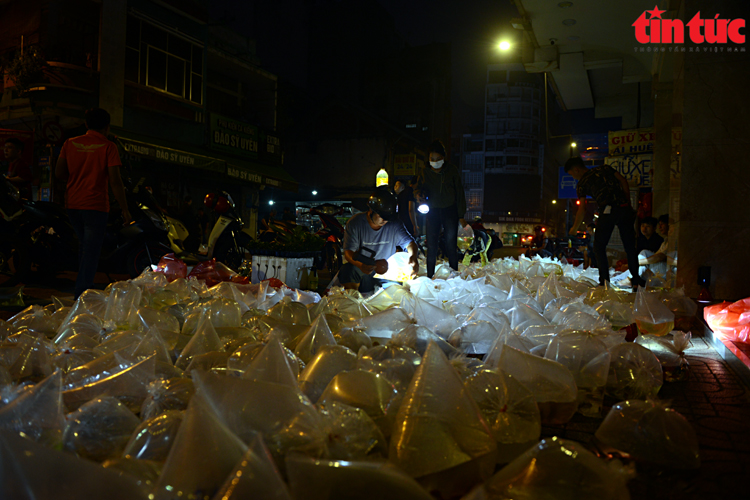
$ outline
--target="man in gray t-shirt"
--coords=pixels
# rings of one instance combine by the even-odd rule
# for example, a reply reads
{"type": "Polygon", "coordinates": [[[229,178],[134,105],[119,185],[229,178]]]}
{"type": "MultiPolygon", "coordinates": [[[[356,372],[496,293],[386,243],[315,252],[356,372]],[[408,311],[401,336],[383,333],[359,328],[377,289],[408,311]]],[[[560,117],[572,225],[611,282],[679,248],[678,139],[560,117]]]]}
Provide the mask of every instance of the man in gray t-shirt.
{"type": "Polygon", "coordinates": [[[397,204],[396,195],[386,186],[381,186],[368,200],[369,212],[358,214],[350,219],[346,226],[343,246],[347,264],[343,265],[339,273],[339,280],[345,288],[356,289],[363,293],[372,291],[377,283],[372,277],[376,274],[385,274],[389,268],[386,259],[395,254],[397,245],[409,252],[409,261],[415,275],[418,271],[418,247],[411,236],[398,219],[396,208],[397,204]]]}

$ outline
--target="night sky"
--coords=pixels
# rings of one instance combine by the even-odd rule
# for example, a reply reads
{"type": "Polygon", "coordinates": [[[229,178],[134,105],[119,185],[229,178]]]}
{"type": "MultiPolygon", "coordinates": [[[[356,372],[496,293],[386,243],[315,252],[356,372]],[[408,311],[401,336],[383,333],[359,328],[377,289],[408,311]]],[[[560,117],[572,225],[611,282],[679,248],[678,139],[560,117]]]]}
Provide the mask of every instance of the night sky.
{"type": "MultiPolygon", "coordinates": [[[[463,2],[454,0],[377,0],[393,18],[397,30],[410,46],[450,42],[452,47],[452,134],[465,133],[470,122],[479,127],[483,120],[484,88],[486,69],[498,41],[503,34],[519,36],[510,26],[510,19],[518,14],[510,0],[472,0],[463,2]]],[[[261,59],[261,66],[279,76],[281,85],[286,81],[301,87],[305,87],[306,47],[302,43],[305,26],[304,14],[299,7],[305,0],[280,0],[271,4],[264,4],[262,8],[266,14],[260,26],[248,20],[259,17],[253,1],[225,0],[213,0],[210,4],[212,18],[226,24],[236,31],[257,41],[257,52],[261,59]],[[273,34],[273,40],[265,40],[269,33],[273,34]],[[268,15],[269,9],[275,9],[275,14],[268,15]]]]}

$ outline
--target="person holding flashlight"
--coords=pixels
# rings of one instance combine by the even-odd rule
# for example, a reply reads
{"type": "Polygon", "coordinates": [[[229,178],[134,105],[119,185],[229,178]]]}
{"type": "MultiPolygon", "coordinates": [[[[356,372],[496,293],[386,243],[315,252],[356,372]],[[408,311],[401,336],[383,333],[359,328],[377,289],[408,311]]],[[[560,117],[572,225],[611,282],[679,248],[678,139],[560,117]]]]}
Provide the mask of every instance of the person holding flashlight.
{"type": "Polygon", "coordinates": [[[458,270],[457,230],[460,222],[462,228],[468,225],[464,218],[466,210],[466,200],[459,169],[455,165],[445,162],[446,154],[445,148],[441,141],[435,139],[429,146],[429,165],[422,168],[414,191],[414,195],[418,202],[429,207],[427,214],[427,275],[431,278],[434,274],[441,230],[445,236],[445,251],[452,269],[458,270]]]}

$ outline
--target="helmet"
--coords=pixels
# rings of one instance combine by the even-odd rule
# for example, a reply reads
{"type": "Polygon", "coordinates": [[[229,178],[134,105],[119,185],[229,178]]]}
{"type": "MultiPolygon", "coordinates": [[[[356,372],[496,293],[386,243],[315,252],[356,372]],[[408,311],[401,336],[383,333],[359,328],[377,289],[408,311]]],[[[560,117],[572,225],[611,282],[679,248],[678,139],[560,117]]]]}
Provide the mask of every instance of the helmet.
{"type": "Polygon", "coordinates": [[[368,207],[375,212],[386,221],[392,221],[397,219],[397,197],[393,191],[387,186],[379,186],[376,190],[370,197],[368,201],[368,207]]]}

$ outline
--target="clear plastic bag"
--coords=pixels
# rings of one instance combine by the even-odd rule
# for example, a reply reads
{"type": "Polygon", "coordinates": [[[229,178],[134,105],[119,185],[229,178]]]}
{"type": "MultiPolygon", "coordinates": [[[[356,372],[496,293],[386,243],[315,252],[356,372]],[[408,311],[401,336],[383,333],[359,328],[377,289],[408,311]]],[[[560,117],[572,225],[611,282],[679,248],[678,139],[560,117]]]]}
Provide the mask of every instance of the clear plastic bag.
{"type": "Polygon", "coordinates": [[[323,421],[323,428],[327,435],[328,458],[338,460],[348,460],[385,459],[388,453],[388,445],[383,433],[364,410],[338,402],[332,401],[325,403],[316,405],[323,421]]]}
{"type": "Polygon", "coordinates": [[[687,380],[689,373],[689,363],[685,356],[685,350],[689,347],[692,334],[675,330],[669,336],[661,337],[650,335],[644,335],[638,336],[635,340],[636,343],[645,347],[655,354],[660,363],[661,363],[665,382],[682,381],[687,380]]]}
{"type": "Polygon", "coordinates": [[[192,380],[187,378],[171,378],[164,380],[157,380],[151,383],[148,387],[148,394],[141,407],[140,412],[140,416],[143,421],[151,419],[167,411],[180,410],[186,410],[195,390],[192,380]]]}
{"type": "Polygon", "coordinates": [[[431,342],[436,343],[446,356],[454,356],[459,352],[453,345],[447,342],[427,328],[423,326],[413,324],[408,326],[396,334],[388,341],[388,345],[406,347],[412,349],[423,356],[431,342]]]}
{"type": "Polygon", "coordinates": [[[210,498],[219,490],[247,450],[247,446],[226,426],[206,404],[196,397],[191,402],[175,437],[154,492],[155,498],[161,500],[177,498],[210,498]]]}
{"type": "Polygon", "coordinates": [[[551,340],[545,354],[545,358],[556,361],[566,367],[573,374],[578,390],[578,411],[584,415],[594,417],[600,417],[611,357],[606,345],[593,334],[583,331],[573,331],[561,332],[551,340]]]}
{"type": "Polygon", "coordinates": [[[261,433],[274,458],[282,458],[288,453],[293,451],[317,457],[323,456],[326,452],[326,435],[323,431],[321,417],[306,397],[301,397],[298,389],[278,384],[217,375],[210,373],[193,372],[193,378],[197,389],[191,405],[197,399],[205,401],[208,406],[230,430],[245,442],[250,442],[257,433],[261,433]]]}
{"type": "Polygon", "coordinates": [[[699,443],[693,427],[681,414],[668,408],[666,403],[653,401],[629,400],[615,404],[596,432],[596,439],[607,448],[611,448],[628,455],[633,459],[644,462],[650,466],[656,465],[661,467],[679,469],[696,469],[700,467],[699,443]]]}
{"type": "Polygon", "coordinates": [[[0,429],[24,433],[28,438],[50,447],[58,446],[61,441],[65,420],[61,397],[62,377],[60,371],[56,371],[46,379],[40,382],[31,388],[24,391],[17,397],[4,406],[0,406],[0,429]]]}
{"type": "Polygon", "coordinates": [[[541,423],[539,409],[532,393],[513,377],[504,373],[490,370],[480,370],[465,379],[464,383],[469,393],[477,403],[479,408],[490,427],[493,435],[498,444],[499,462],[506,463],[522,451],[538,441],[541,431],[541,423]]]}
{"type": "Polygon", "coordinates": [[[542,441],[502,469],[483,485],[485,495],[481,497],[487,500],[499,500],[508,498],[529,499],[583,500],[629,500],[630,496],[626,482],[634,475],[632,471],[615,462],[608,463],[597,457],[578,443],[554,437],[542,441]]]}
{"type": "Polygon", "coordinates": [[[429,500],[433,498],[414,480],[398,468],[386,462],[358,461],[318,460],[300,456],[289,456],[286,461],[290,487],[294,498],[310,500],[346,499],[369,500],[429,500]]]}
{"type": "Polygon", "coordinates": [[[166,410],[140,423],[123,449],[122,456],[126,458],[133,458],[141,460],[151,460],[161,462],[165,462],[184,418],[185,412],[180,410],[166,410]]]}
{"type": "Polygon", "coordinates": [[[639,287],[633,309],[633,316],[636,323],[641,334],[649,334],[663,336],[671,332],[674,327],[674,314],[661,302],[661,294],[657,292],[650,292],[643,288],[639,287]]]}
{"type": "Polygon", "coordinates": [[[619,400],[639,399],[646,399],[657,395],[663,383],[663,375],[661,365],[656,357],[649,349],[637,344],[627,342],[617,345],[610,350],[611,356],[610,370],[607,381],[606,392],[619,400]]]}
{"type": "Polygon", "coordinates": [[[97,464],[78,458],[70,454],[48,448],[10,432],[0,432],[0,498],[8,499],[63,500],[97,499],[104,498],[111,500],[144,500],[148,498],[135,479],[106,469],[97,464]]]}
{"type": "Polygon", "coordinates": [[[568,422],[575,412],[577,408],[578,389],[573,376],[566,367],[552,360],[544,359],[508,346],[503,349],[498,364],[499,369],[512,376],[532,392],[539,406],[542,423],[547,425],[562,424],[568,422]]]}
{"type": "Polygon", "coordinates": [[[262,381],[282,384],[293,388],[297,388],[297,375],[294,370],[299,368],[296,366],[292,368],[292,362],[285,352],[283,347],[279,341],[274,339],[269,342],[252,360],[242,375],[242,377],[250,380],[262,381]]]}
{"type": "Polygon", "coordinates": [[[256,436],[251,443],[247,451],[225,482],[213,498],[213,500],[242,500],[252,498],[267,500],[291,500],[289,492],[268,450],[260,436],[256,436]]]}
{"type": "Polygon", "coordinates": [[[371,338],[381,339],[385,340],[389,339],[398,332],[410,325],[414,323],[405,310],[399,307],[394,307],[363,318],[356,323],[364,328],[364,332],[371,338]]]}
{"type": "Polygon", "coordinates": [[[397,414],[390,443],[389,460],[398,466],[411,476],[417,478],[433,475],[464,464],[469,468],[465,472],[465,478],[488,477],[494,468],[496,447],[495,441],[474,400],[470,397],[457,374],[445,356],[435,344],[431,344],[406,394],[397,414]]]}
{"type": "Polygon", "coordinates": [[[329,383],[318,400],[321,405],[333,402],[339,402],[365,411],[379,427],[386,437],[390,435],[398,406],[400,402],[399,393],[391,382],[385,377],[376,373],[357,369],[338,373],[329,383]]]}
{"type": "Polygon", "coordinates": [[[120,358],[115,354],[111,357],[112,363],[107,369],[94,373],[87,377],[79,378],[74,382],[68,382],[76,372],[87,367],[86,365],[70,372],[66,376],[63,400],[66,407],[71,410],[75,409],[94,398],[104,395],[113,395],[127,406],[132,412],[137,412],[148,394],[147,390],[150,382],[155,379],[155,358],[151,357],[136,363],[120,358]]]}
{"type": "Polygon", "coordinates": [[[336,345],[336,341],[326,321],[325,315],[320,314],[313,322],[302,337],[301,337],[294,350],[295,354],[305,363],[309,363],[324,346],[332,346],[336,345]]]}
{"type": "Polygon", "coordinates": [[[116,399],[112,397],[102,397],[90,401],[68,416],[68,423],[63,434],[63,447],[77,456],[99,462],[120,456],[129,440],[131,435],[140,423],[139,419],[127,408],[116,399]]]}
{"type": "Polygon", "coordinates": [[[467,354],[472,354],[483,355],[489,352],[492,346],[500,334],[496,326],[488,321],[468,321],[452,332],[448,339],[449,343],[467,354]]]}
{"type": "Polygon", "coordinates": [[[356,369],[357,362],[357,358],[356,354],[346,347],[338,345],[329,345],[321,348],[299,376],[299,387],[304,394],[309,398],[311,402],[316,403],[323,392],[334,377],[341,372],[356,369]]]}

